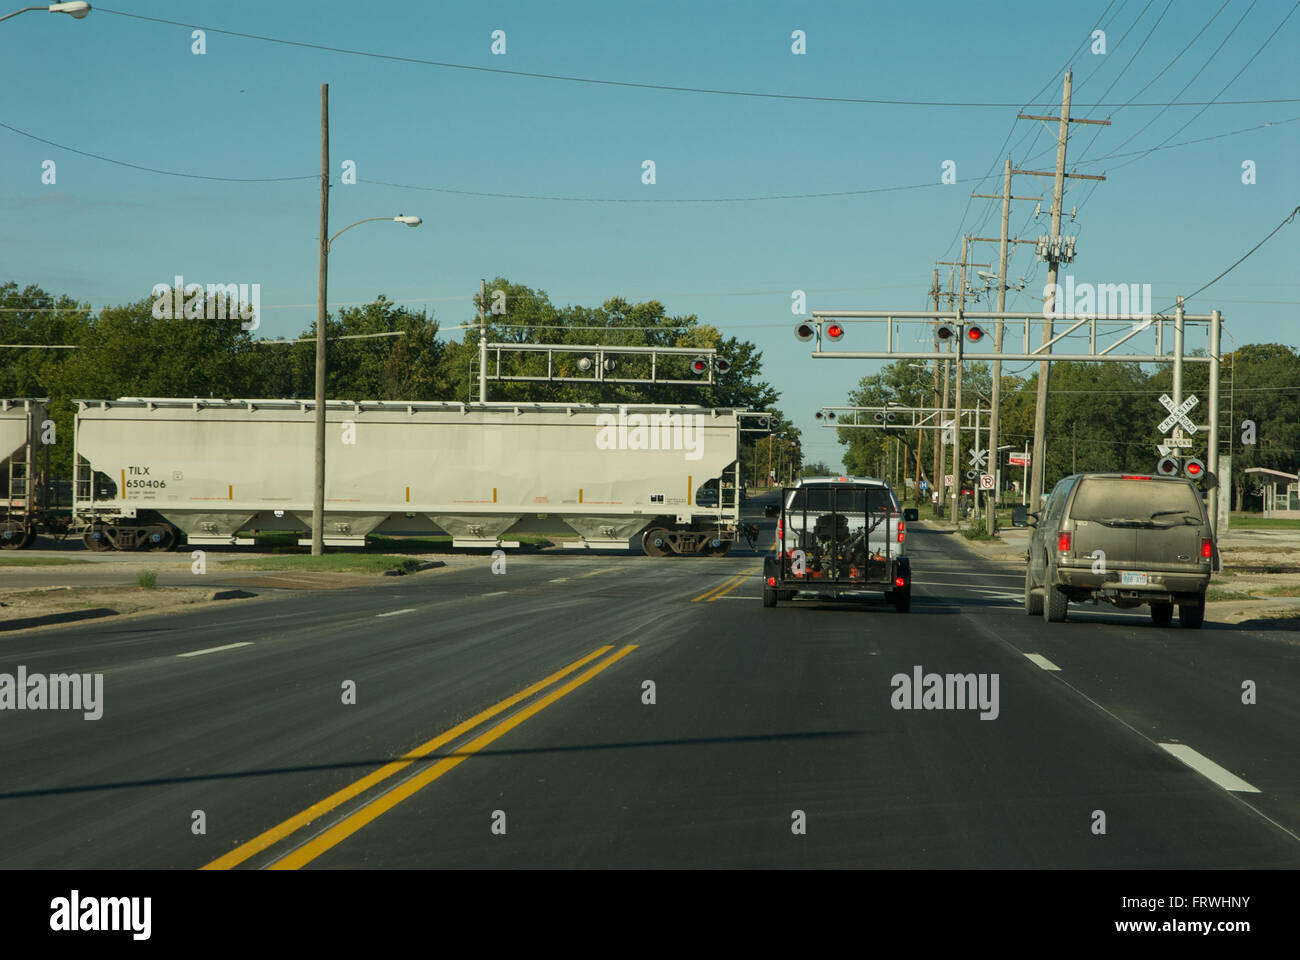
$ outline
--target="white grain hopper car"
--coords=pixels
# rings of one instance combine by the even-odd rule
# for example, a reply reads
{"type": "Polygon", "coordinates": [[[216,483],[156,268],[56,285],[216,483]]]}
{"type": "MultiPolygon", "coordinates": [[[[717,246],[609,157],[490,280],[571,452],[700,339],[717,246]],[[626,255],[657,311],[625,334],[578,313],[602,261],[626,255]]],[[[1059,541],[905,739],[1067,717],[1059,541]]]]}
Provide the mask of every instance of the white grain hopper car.
{"type": "MultiPolygon", "coordinates": [[[[726,553],[739,530],[738,411],[686,405],[328,401],[324,543],[360,547],[368,535],[450,533],[456,546],[508,546],[501,537],[526,516],[559,518],[581,536],[574,546],[624,546],[639,533],[647,554],[726,553]],[[721,494],[702,508],[695,492],[711,480],[721,494]]],[[[182,533],[190,544],[236,544],[242,531],[311,531],[314,478],[314,401],[125,398],[111,401],[80,401],[75,421],[75,521],[90,549],[168,549],[182,533]]]]}
{"type": "Polygon", "coordinates": [[[47,417],[44,399],[0,399],[0,482],[3,486],[3,499],[0,503],[0,548],[20,549],[30,545],[36,537],[41,505],[39,499],[41,488],[39,466],[42,452],[41,433],[47,417]]]}

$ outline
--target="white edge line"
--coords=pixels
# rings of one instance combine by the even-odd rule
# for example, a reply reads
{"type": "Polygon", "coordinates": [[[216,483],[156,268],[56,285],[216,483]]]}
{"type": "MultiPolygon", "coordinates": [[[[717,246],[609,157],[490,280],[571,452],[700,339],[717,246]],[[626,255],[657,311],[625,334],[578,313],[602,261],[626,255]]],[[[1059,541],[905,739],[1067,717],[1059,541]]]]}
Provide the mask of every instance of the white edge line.
{"type": "Polygon", "coordinates": [[[1060,668],[1044,656],[1034,653],[1025,653],[1025,657],[1042,669],[1046,671],[1060,671],[1060,668]]]}
{"type": "Polygon", "coordinates": [[[1258,789],[1185,744],[1161,742],[1159,746],[1191,768],[1224,789],[1230,791],[1248,793],[1260,793],[1258,789]]]}
{"type": "Polygon", "coordinates": [[[178,654],[176,656],[179,658],[188,658],[231,649],[252,645],[251,641],[240,642],[178,654]]]}

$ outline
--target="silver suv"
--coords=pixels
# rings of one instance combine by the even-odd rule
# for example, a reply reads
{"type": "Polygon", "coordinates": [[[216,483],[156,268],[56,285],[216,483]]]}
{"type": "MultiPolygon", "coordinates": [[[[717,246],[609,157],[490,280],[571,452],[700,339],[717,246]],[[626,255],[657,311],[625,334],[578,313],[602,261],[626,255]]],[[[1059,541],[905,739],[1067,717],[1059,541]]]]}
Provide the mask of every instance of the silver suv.
{"type": "Polygon", "coordinates": [[[1214,552],[1213,533],[1199,491],[1189,480],[1132,474],[1094,473],[1069,476],[1056,485],[1034,524],[1025,581],[1025,612],[1052,622],[1066,620],[1068,603],[1102,599],[1124,609],[1149,604],[1152,623],[1168,627],[1177,603],[1181,627],[1196,629],[1202,626],[1214,552]]]}

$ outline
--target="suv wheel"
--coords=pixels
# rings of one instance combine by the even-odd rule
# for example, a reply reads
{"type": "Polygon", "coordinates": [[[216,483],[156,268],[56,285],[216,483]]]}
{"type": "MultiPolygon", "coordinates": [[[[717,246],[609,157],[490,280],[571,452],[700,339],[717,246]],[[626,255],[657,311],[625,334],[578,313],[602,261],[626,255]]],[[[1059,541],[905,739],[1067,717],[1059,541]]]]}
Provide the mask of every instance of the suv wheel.
{"type": "Polygon", "coordinates": [[[1205,602],[1203,598],[1193,604],[1179,603],[1179,621],[1181,627],[1191,629],[1201,629],[1204,620],[1205,602]]]}
{"type": "Polygon", "coordinates": [[[1173,602],[1154,602],[1150,604],[1150,614],[1153,625],[1159,627],[1169,627],[1172,621],[1173,609],[1173,602]]]}
{"type": "Polygon", "coordinates": [[[1065,593],[1053,583],[1054,577],[1052,570],[1049,566],[1046,570],[1043,588],[1043,617],[1046,622],[1062,622],[1067,618],[1068,599],[1065,593]]]}
{"type": "Polygon", "coordinates": [[[1043,613],[1043,595],[1034,592],[1031,578],[1032,564],[1027,564],[1025,576],[1024,599],[1025,613],[1030,616],[1037,616],[1043,613]]]}

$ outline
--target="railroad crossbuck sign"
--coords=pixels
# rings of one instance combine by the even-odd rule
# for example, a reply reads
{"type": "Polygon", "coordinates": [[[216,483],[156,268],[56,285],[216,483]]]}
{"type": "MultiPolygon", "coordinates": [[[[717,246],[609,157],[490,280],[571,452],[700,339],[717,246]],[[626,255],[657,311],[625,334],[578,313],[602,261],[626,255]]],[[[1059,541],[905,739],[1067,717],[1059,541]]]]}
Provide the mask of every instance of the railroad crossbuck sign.
{"type": "Polygon", "coordinates": [[[1189,395],[1180,405],[1175,405],[1172,399],[1166,394],[1162,394],[1158,400],[1169,412],[1169,416],[1161,422],[1158,428],[1162,433],[1177,424],[1189,433],[1196,433],[1196,426],[1186,415],[1198,402],[1198,398],[1194,395],[1189,395]]]}
{"type": "Polygon", "coordinates": [[[987,451],[979,450],[971,450],[969,456],[969,464],[974,467],[984,467],[987,451]]]}

